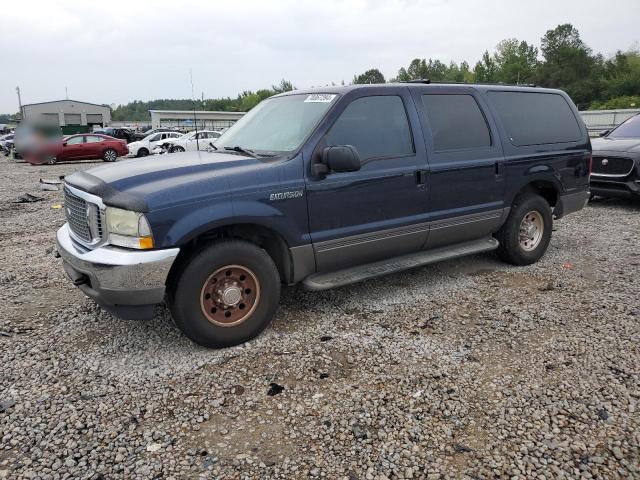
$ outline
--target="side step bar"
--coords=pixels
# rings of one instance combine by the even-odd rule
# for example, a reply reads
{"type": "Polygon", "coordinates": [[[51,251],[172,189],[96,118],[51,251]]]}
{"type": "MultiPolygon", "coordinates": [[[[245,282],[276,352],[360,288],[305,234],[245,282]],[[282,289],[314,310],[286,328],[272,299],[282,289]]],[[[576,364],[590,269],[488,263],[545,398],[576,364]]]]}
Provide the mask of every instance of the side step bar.
{"type": "Polygon", "coordinates": [[[368,264],[353,267],[333,272],[312,274],[302,282],[307,290],[318,291],[334,288],[400,271],[414,268],[450,259],[493,250],[499,247],[499,242],[493,237],[481,239],[426,251],[421,251],[392,258],[368,264]]]}

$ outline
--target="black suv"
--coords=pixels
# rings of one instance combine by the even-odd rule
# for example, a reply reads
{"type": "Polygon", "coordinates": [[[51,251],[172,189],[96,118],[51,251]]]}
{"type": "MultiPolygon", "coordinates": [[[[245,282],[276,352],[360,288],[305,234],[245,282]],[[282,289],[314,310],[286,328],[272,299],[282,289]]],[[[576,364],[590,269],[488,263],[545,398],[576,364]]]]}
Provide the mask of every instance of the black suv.
{"type": "Polygon", "coordinates": [[[178,326],[193,340],[207,346],[230,346],[255,337],[269,324],[277,308],[281,286],[301,283],[309,290],[322,290],[463,255],[495,250],[503,261],[526,266],[540,259],[551,241],[553,220],[583,208],[588,194],[591,148],[586,129],[569,97],[563,91],[534,88],[478,85],[390,84],[286,92],[263,101],[224,133],[207,152],[197,151],[117,163],[66,176],[65,207],[68,221],[57,233],[58,248],[66,271],[76,285],[111,312],[124,317],[139,318],[154,316],[154,305],[166,299],[178,326]]]}
{"type": "Polygon", "coordinates": [[[135,136],[134,132],[130,129],[122,127],[107,127],[93,132],[124,140],[128,143],[132,142],[135,136]]]}
{"type": "Polygon", "coordinates": [[[640,113],[628,119],[610,132],[605,132],[601,138],[593,140],[593,169],[591,177],[591,191],[593,195],[609,197],[640,198],[640,113]]]}

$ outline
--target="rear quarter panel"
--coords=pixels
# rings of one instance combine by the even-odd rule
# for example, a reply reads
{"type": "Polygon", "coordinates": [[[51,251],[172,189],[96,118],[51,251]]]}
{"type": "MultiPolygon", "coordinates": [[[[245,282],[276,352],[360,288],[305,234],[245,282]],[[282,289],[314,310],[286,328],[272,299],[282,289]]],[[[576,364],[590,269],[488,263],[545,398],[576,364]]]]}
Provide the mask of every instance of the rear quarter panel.
{"type": "MultiPolygon", "coordinates": [[[[488,108],[495,120],[498,127],[505,157],[506,181],[505,201],[511,203],[517,194],[527,185],[536,181],[545,181],[553,184],[559,194],[575,193],[587,190],[589,185],[589,166],[591,151],[591,145],[587,130],[573,102],[567,94],[558,90],[539,89],[542,94],[547,92],[559,95],[566,101],[580,130],[580,137],[577,141],[569,142],[519,146],[513,144],[510,140],[509,135],[493,103],[487,93],[491,88],[482,89],[481,94],[485,97],[488,108]]],[[[500,88],[499,91],[509,91],[509,88],[500,88]]],[[[537,89],[530,89],[535,93],[537,89]]]]}

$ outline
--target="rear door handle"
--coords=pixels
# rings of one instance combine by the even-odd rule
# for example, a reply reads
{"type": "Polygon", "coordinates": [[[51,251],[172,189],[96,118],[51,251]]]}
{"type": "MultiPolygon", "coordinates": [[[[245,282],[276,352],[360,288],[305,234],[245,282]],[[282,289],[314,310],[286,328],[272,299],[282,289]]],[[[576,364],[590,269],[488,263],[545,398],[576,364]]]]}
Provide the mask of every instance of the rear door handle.
{"type": "Polygon", "coordinates": [[[504,174],[505,167],[504,162],[505,161],[496,161],[495,166],[495,173],[497,177],[502,177],[504,174]]]}
{"type": "Polygon", "coordinates": [[[426,190],[426,185],[428,173],[428,170],[421,170],[423,169],[415,171],[415,175],[416,183],[419,189],[424,190],[426,190]]]}

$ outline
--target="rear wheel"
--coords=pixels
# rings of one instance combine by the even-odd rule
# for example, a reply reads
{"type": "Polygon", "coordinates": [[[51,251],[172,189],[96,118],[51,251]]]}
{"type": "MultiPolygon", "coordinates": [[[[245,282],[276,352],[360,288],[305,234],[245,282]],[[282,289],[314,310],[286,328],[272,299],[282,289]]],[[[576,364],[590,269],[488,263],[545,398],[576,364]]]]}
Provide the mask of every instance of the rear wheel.
{"type": "Polygon", "coordinates": [[[103,160],[106,162],[115,162],[118,156],[117,153],[114,149],[107,149],[103,154],[103,160]]]}
{"type": "Polygon", "coordinates": [[[238,240],[229,240],[214,243],[200,250],[189,259],[175,277],[170,298],[170,308],[177,325],[187,336],[200,345],[217,348],[236,345],[252,339],[263,331],[271,322],[278,304],[280,293],[280,279],[278,271],[271,257],[262,249],[251,243],[238,240]]]}
{"type": "Polygon", "coordinates": [[[502,260],[515,265],[527,265],[537,262],[545,253],[550,242],[553,222],[551,209],[548,203],[543,197],[531,192],[527,192],[518,196],[514,201],[508,217],[505,223],[496,235],[500,245],[497,252],[502,260]]]}
{"type": "Polygon", "coordinates": [[[149,155],[149,153],[148,149],[144,148],[140,148],[142,149],[139,149],[136,156],[139,157],[144,157],[149,155]]]}
{"type": "Polygon", "coordinates": [[[45,163],[49,165],[53,165],[57,163],[57,157],[54,155],[47,155],[45,158],[45,163]]]}
{"type": "Polygon", "coordinates": [[[171,152],[173,153],[177,153],[184,152],[185,150],[183,147],[179,146],[175,146],[171,148],[171,152]]]}

